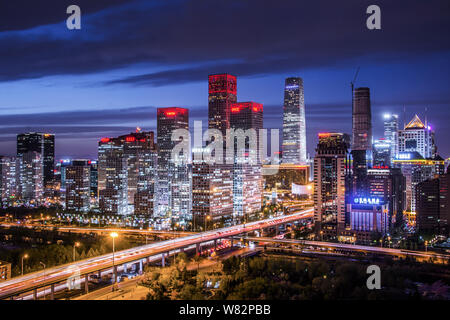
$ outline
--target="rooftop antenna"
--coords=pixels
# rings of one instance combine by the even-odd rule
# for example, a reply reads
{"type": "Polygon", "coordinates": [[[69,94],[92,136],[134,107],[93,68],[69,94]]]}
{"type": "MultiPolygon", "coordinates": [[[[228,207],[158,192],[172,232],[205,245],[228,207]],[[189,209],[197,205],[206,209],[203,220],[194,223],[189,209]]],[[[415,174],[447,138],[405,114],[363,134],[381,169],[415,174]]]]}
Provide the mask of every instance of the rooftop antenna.
{"type": "MultiPolygon", "coordinates": [[[[355,74],[353,81],[351,83],[352,98],[352,102],[353,102],[354,92],[354,85],[356,81],[359,71],[360,67],[358,67],[355,74]]],[[[353,103],[352,104],[353,106],[353,103]]]]}

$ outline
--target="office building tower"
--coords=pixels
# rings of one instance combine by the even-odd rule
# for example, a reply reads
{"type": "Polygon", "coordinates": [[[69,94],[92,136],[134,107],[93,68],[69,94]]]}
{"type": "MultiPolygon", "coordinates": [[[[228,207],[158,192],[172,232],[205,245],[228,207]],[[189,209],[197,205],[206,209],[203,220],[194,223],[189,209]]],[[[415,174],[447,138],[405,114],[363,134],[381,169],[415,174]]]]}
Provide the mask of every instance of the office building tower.
{"type": "Polygon", "coordinates": [[[259,159],[259,130],[263,128],[263,105],[255,102],[241,102],[232,105],[231,109],[230,122],[231,129],[236,130],[242,129],[241,143],[238,138],[233,139],[234,147],[233,180],[233,218],[241,217],[245,218],[252,214],[261,210],[262,192],[262,176],[261,159],[259,159]]]}
{"type": "Polygon", "coordinates": [[[224,138],[226,137],[226,130],[230,128],[230,121],[231,105],[237,102],[237,77],[229,74],[215,74],[213,75],[209,75],[208,80],[208,127],[220,130],[224,138]]]}
{"type": "MultiPolygon", "coordinates": [[[[226,138],[227,130],[230,129],[231,106],[237,102],[237,80],[235,76],[228,74],[214,74],[208,76],[208,129],[219,129],[223,137],[223,150],[224,160],[220,163],[210,163],[204,160],[201,155],[209,149],[209,145],[197,146],[197,150],[193,150],[192,175],[192,212],[194,228],[199,229],[203,229],[218,223],[231,223],[233,211],[233,165],[231,159],[226,160],[226,138]]],[[[216,156],[213,152],[212,157],[216,156]]]]}
{"type": "Polygon", "coordinates": [[[138,191],[144,191],[142,186],[146,178],[153,182],[154,178],[153,174],[156,169],[156,149],[153,132],[144,132],[137,128],[136,132],[131,133],[114,138],[103,138],[99,143],[99,158],[97,163],[98,177],[98,187],[100,209],[109,212],[116,212],[120,214],[125,214],[132,213],[136,203],[136,195],[138,191]],[[152,174],[149,174],[148,169],[143,168],[144,165],[151,166],[152,174]],[[144,162],[149,160],[149,164],[144,162]]]}
{"type": "Polygon", "coordinates": [[[417,152],[404,153],[400,152],[394,162],[394,167],[399,168],[406,179],[406,201],[405,210],[409,212],[416,212],[416,194],[415,189],[418,183],[419,183],[432,178],[436,175],[440,175],[444,173],[444,160],[439,156],[429,159],[425,159],[417,152]]]}
{"type": "Polygon", "coordinates": [[[398,115],[394,114],[384,114],[383,119],[384,117],[384,137],[387,143],[389,143],[391,147],[391,162],[395,158],[399,151],[398,142],[398,115]]]}
{"type": "Polygon", "coordinates": [[[347,211],[349,216],[350,224],[349,228],[356,237],[357,243],[371,244],[373,236],[376,233],[383,236],[389,232],[389,218],[387,205],[383,201],[378,198],[366,197],[354,197],[352,202],[347,204],[347,211]]]}
{"type": "Polygon", "coordinates": [[[90,208],[90,160],[73,160],[70,165],[65,168],[65,209],[71,211],[84,212],[88,212],[90,208]]]}
{"type": "Polygon", "coordinates": [[[134,213],[137,215],[153,216],[154,214],[156,193],[155,191],[157,182],[157,168],[158,154],[156,145],[153,145],[153,131],[151,137],[152,146],[148,148],[141,148],[136,155],[137,160],[136,164],[137,176],[137,185],[136,192],[134,196],[134,213]]]}
{"type": "Polygon", "coordinates": [[[99,141],[98,154],[98,195],[100,211],[104,214],[125,215],[131,213],[131,211],[128,205],[128,180],[127,159],[124,155],[124,151],[123,144],[112,138],[103,138],[99,141]]]}
{"type": "Polygon", "coordinates": [[[416,189],[416,222],[418,231],[422,233],[426,233],[434,235],[443,235],[447,237],[450,235],[449,231],[450,213],[450,171],[448,170],[446,174],[441,175],[435,178],[418,183],[416,189]]]}
{"type": "Polygon", "coordinates": [[[370,88],[356,88],[353,93],[352,120],[352,143],[353,173],[355,180],[356,190],[362,191],[366,189],[365,180],[369,160],[371,159],[372,139],[371,107],[370,96],[370,88]]]}
{"type": "Polygon", "coordinates": [[[172,158],[172,153],[176,145],[180,143],[182,139],[172,140],[172,134],[179,129],[189,130],[189,110],[184,108],[158,108],[157,113],[157,133],[158,155],[158,209],[160,215],[169,214],[177,218],[190,216],[191,203],[190,162],[190,156],[188,152],[184,154],[178,154],[178,159],[172,158]]]}
{"type": "Polygon", "coordinates": [[[316,154],[314,160],[314,217],[316,236],[322,239],[337,239],[338,235],[345,229],[346,215],[345,217],[346,176],[348,175],[347,164],[347,156],[349,144],[349,139],[348,135],[340,133],[319,133],[319,142],[316,149],[316,154]]]}
{"type": "Polygon", "coordinates": [[[390,228],[398,224],[394,223],[397,221],[400,223],[403,219],[403,211],[405,210],[406,198],[406,180],[399,168],[389,168],[385,166],[375,166],[372,168],[368,169],[368,197],[379,199],[385,206],[389,213],[390,228]]]}
{"type": "Polygon", "coordinates": [[[98,164],[97,160],[94,160],[90,161],[90,196],[91,200],[95,205],[98,201],[98,164]]]}
{"type": "Polygon", "coordinates": [[[305,165],[307,161],[306,156],[306,131],[305,108],[303,82],[302,78],[298,77],[293,77],[285,79],[283,116],[283,130],[282,153],[282,163],[289,164],[298,164],[305,165]]]}
{"type": "Polygon", "coordinates": [[[44,175],[42,153],[34,151],[27,151],[29,152],[22,153],[18,156],[19,174],[19,193],[22,201],[29,205],[37,205],[43,200],[44,192],[44,175]]]}
{"type": "Polygon", "coordinates": [[[55,137],[53,134],[43,133],[39,133],[31,132],[17,135],[17,156],[20,157],[28,152],[35,152],[40,154],[43,169],[44,187],[51,186],[53,178],[54,170],[55,144],[55,137]]]}
{"type": "Polygon", "coordinates": [[[390,142],[383,138],[376,140],[373,144],[373,162],[372,160],[373,167],[390,167],[391,165],[391,151],[392,146],[390,142]]]}
{"type": "Polygon", "coordinates": [[[436,155],[436,148],[434,140],[434,132],[429,124],[424,124],[416,114],[413,119],[405,126],[403,130],[400,130],[398,135],[399,143],[399,153],[409,153],[418,152],[423,158],[427,159],[432,157],[436,155]]]}
{"type": "Polygon", "coordinates": [[[0,207],[6,206],[4,207],[10,206],[17,200],[18,176],[18,165],[17,158],[15,157],[0,156],[0,207]]]}
{"type": "MultiPolygon", "coordinates": [[[[202,160],[197,160],[193,154],[192,179],[192,221],[194,230],[198,230],[211,229],[216,224],[222,225],[231,223],[233,211],[233,165],[223,164],[210,164],[202,160]]],[[[193,150],[193,152],[204,152],[201,150],[193,150]]]]}

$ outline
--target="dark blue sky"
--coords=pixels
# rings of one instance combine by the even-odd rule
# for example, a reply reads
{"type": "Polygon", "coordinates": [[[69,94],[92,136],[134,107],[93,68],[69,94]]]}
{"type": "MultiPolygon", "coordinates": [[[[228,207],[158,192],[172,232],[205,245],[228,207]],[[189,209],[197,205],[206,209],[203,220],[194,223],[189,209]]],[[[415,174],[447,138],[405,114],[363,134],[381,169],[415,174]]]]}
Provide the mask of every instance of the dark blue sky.
{"type": "Polygon", "coordinates": [[[265,104],[265,127],[272,128],[281,127],[284,77],[301,76],[304,80],[307,122],[308,150],[313,156],[317,133],[321,131],[351,132],[351,100],[350,83],[357,67],[361,67],[356,85],[371,87],[374,138],[382,137],[382,113],[394,112],[407,122],[417,113],[435,128],[439,153],[444,157],[450,157],[450,40],[450,2],[446,0],[412,1],[366,1],[362,0],[328,1],[285,0],[281,1],[247,0],[163,0],[159,1],[103,0],[0,1],[0,154],[15,154],[15,134],[26,131],[43,131],[56,133],[56,156],[96,157],[98,138],[123,134],[139,126],[150,131],[155,128],[156,108],[174,106],[191,108],[191,120],[207,120],[207,74],[226,72],[238,75],[238,97],[240,101],[253,100],[265,104]],[[82,30],[70,31],[66,28],[66,7],[72,4],[80,5],[82,13],[82,30]],[[366,7],[374,3],[381,7],[382,30],[371,31],[366,28],[366,7]]]}

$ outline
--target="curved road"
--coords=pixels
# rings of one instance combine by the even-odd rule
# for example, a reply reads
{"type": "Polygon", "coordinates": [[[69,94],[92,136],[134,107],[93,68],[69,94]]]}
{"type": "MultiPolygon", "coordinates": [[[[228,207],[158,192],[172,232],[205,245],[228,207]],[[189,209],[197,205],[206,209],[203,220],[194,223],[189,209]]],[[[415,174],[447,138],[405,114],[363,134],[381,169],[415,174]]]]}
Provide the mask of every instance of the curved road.
{"type": "MultiPolygon", "coordinates": [[[[137,262],[141,259],[171,251],[214,240],[238,235],[242,233],[270,227],[277,225],[291,222],[306,218],[313,217],[313,208],[291,214],[239,225],[214,230],[151,244],[116,252],[114,258],[116,265],[132,262],[137,262]]],[[[39,288],[64,281],[76,275],[81,276],[101,270],[112,268],[112,253],[46,269],[36,272],[13,278],[10,280],[0,283],[0,299],[3,299],[39,288]]]]}

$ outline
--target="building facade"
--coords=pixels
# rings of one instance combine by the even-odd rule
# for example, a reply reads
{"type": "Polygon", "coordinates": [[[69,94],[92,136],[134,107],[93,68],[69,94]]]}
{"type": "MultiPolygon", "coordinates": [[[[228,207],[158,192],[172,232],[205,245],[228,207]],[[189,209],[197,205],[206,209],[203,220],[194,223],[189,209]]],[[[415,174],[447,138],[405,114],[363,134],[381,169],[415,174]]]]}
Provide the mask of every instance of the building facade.
{"type": "Polygon", "coordinates": [[[349,139],[347,135],[340,133],[320,133],[314,161],[314,217],[316,236],[322,239],[337,239],[338,235],[345,229],[346,215],[345,201],[346,195],[346,176],[348,175],[347,162],[347,156],[349,144],[349,139]]]}
{"type": "Polygon", "coordinates": [[[416,114],[413,119],[404,127],[404,129],[399,131],[398,137],[399,141],[399,153],[410,153],[417,152],[425,159],[430,158],[436,155],[436,148],[434,140],[434,132],[428,124],[424,124],[416,114]]]}
{"type": "Polygon", "coordinates": [[[65,208],[70,211],[87,212],[90,210],[90,160],[73,160],[71,164],[65,168],[65,208]]]}
{"type": "Polygon", "coordinates": [[[299,77],[294,77],[285,79],[283,116],[283,129],[282,152],[282,163],[289,164],[297,164],[304,165],[307,163],[306,140],[306,131],[305,108],[303,79],[299,77]]]}
{"type": "MultiPolygon", "coordinates": [[[[180,129],[189,130],[189,114],[188,109],[180,108],[158,108],[157,113],[157,133],[158,155],[158,210],[160,215],[169,214],[174,217],[189,219],[191,211],[191,163],[189,151],[177,154],[177,159],[172,159],[172,153],[176,145],[181,142],[181,138],[172,139],[172,135],[175,131],[180,129]]],[[[190,141],[188,145],[190,148],[190,141]]]]}

